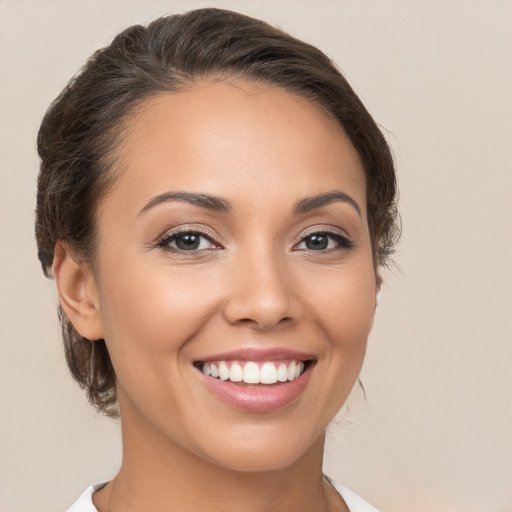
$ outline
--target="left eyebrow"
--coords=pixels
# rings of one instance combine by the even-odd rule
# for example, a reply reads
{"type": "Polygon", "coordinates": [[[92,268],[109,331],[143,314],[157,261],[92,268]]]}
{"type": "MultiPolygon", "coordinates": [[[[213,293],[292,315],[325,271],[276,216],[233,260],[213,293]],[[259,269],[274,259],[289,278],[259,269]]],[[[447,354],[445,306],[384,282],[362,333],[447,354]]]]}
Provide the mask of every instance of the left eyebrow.
{"type": "Polygon", "coordinates": [[[299,201],[293,206],[293,214],[300,214],[305,213],[313,209],[319,208],[333,202],[343,202],[352,206],[361,217],[361,209],[355,200],[347,194],[338,190],[334,190],[329,192],[305,198],[299,201]]]}
{"type": "Polygon", "coordinates": [[[230,212],[232,208],[229,202],[223,199],[213,196],[188,192],[169,192],[153,197],[142,209],[138,214],[140,215],[157,205],[165,202],[176,201],[180,201],[214,211],[223,212],[230,212]]]}

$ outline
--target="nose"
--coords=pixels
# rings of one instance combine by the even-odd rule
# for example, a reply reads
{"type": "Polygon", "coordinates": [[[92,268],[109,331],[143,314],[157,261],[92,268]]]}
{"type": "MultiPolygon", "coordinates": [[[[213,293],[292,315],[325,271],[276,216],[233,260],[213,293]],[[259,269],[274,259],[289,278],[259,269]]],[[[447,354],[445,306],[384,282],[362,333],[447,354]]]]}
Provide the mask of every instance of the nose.
{"type": "Polygon", "coordinates": [[[224,306],[224,317],[231,325],[239,325],[244,324],[259,330],[267,330],[279,325],[296,321],[299,315],[300,307],[296,294],[294,280],[290,269],[284,261],[286,257],[279,259],[268,250],[266,254],[261,253],[241,256],[230,270],[230,278],[229,294],[224,306]]]}

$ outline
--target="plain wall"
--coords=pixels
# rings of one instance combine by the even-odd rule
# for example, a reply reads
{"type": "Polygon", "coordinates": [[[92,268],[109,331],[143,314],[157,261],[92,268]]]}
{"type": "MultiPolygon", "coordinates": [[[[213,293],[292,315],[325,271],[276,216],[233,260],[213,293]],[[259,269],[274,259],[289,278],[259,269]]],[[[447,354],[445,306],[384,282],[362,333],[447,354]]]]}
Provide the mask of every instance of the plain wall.
{"type": "Polygon", "coordinates": [[[164,14],[210,5],[235,9],[271,22],[320,47],[336,61],[385,132],[395,152],[399,173],[404,234],[396,260],[400,268],[387,272],[362,377],[368,398],[355,392],[344,420],[330,426],[325,471],[387,512],[510,512],[512,501],[512,2],[504,0],[454,1],[369,0],[309,1],[198,1],[0,0],[0,386],[0,512],[64,511],[89,484],[111,478],[120,462],[119,425],[94,413],[65,366],[56,315],[55,284],[44,279],[37,260],[33,232],[33,216],[38,165],[35,149],[36,132],[45,109],[86,58],[123,28],[164,14]]]}

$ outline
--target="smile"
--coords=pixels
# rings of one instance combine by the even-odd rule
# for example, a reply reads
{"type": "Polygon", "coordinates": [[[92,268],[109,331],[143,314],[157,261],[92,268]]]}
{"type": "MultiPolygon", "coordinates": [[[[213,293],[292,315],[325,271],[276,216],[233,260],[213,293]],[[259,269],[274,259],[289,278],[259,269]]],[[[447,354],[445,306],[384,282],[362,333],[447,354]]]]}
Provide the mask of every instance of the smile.
{"type": "Polygon", "coordinates": [[[202,371],[206,376],[210,376],[223,381],[230,381],[235,383],[242,382],[246,384],[274,384],[278,382],[290,382],[300,377],[304,371],[305,367],[305,362],[296,360],[286,361],[268,361],[264,362],[248,361],[227,361],[221,360],[202,363],[202,371]]]}
{"type": "Polygon", "coordinates": [[[220,354],[195,361],[194,365],[207,388],[215,397],[229,406],[250,412],[270,412],[297,403],[306,388],[317,362],[316,358],[311,354],[306,354],[282,349],[258,350],[247,349],[220,354]]]}

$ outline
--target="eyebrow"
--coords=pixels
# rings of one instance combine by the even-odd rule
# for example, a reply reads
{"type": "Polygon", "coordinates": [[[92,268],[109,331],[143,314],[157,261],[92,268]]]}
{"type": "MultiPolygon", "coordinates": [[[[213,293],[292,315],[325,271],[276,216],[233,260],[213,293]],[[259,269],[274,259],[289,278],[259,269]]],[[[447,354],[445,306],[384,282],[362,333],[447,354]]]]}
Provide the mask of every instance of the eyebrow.
{"type": "Polygon", "coordinates": [[[142,214],[155,206],[164,202],[173,201],[181,201],[213,211],[226,213],[232,210],[231,204],[227,201],[223,199],[209,195],[187,192],[169,192],[154,197],[145,205],[139,213],[139,215],[142,214]]]}
{"type": "Polygon", "coordinates": [[[304,198],[296,203],[293,209],[293,213],[298,214],[305,213],[313,209],[319,208],[334,202],[343,202],[352,206],[361,217],[361,209],[355,200],[346,193],[336,190],[332,190],[332,191],[318,195],[304,198]]]}
{"type": "MultiPolygon", "coordinates": [[[[139,213],[140,215],[157,205],[165,202],[174,201],[181,201],[210,210],[223,213],[228,213],[232,211],[232,207],[230,202],[221,198],[204,194],[188,192],[167,192],[154,197],[145,205],[139,213]]],[[[361,217],[361,211],[359,206],[355,200],[347,194],[338,190],[334,190],[329,192],[309,197],[303,198],[295,204],[292,210],[293,214],[301,214],[306,213],[311,210],[325,206],[333,202],[343,202],[352,206],[361,217]]]]}

